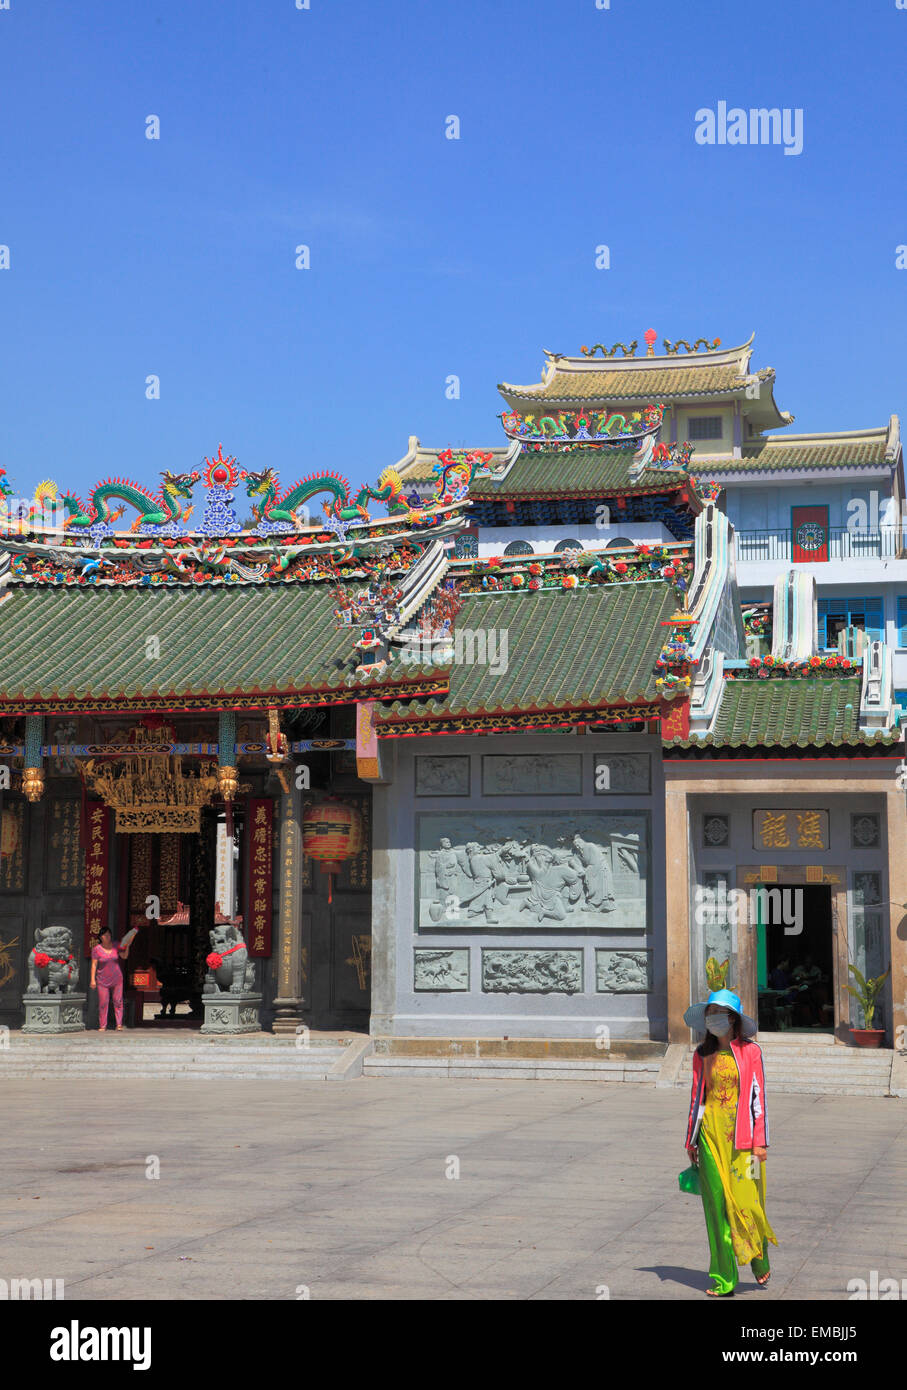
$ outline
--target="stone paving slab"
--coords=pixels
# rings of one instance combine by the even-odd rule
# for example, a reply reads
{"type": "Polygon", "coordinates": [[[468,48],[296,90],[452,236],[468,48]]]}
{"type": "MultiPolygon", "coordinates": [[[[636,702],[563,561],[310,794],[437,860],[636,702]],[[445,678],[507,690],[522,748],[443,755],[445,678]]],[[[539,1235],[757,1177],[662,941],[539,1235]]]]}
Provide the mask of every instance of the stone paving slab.
{"type": "MultiPolygon", "coordinates": [[[[296,1299],[303,1285],[313,1299],[486,1300],[595,1300],[606,1286],[612,1299],[701,1300],[707,1283],[707,1243],[700,1201],[678,1191],[688,1097],[680,1090],[564,1082],[361,1078],[339,1087],[307,1089],[278,1081],[224,1081],[216,1086],[123,1080],[103,1082],[3,1082],[0,1089],[4,1128],[3,1182],[0,1186],[0,1278],[64,1278],[67,1299],[296,1299]],[[145,1176],[150,1155],[160,1160],[160,1178],[145,1176]]],[[[850,1278],[907,1278],[907,1111],[891,1098],[769,1095],[772,1145],[767,1176],[768,1213],[781,1245],[772,1251],[773,1283],[761,1291],[744,1270],[739,1295],[763,1302],[790,1299],[846,1300],[850,1278]]]]}

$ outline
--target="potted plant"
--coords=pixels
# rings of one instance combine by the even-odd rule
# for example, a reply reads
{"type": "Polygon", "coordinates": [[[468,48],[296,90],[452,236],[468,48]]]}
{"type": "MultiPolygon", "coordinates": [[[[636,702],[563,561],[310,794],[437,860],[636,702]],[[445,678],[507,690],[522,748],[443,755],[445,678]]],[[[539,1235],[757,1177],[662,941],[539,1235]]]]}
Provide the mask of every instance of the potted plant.
{"type": "Polygon", "coordinates": [[[890,967],[883,975],[867,980],[855,966],[851,964],[847,967],[853,974],[857,983],[857,989],[849,984],[844,987],[858,1002],[863,1013],[864,1027],[860,1029],[851,1027],[850,1032],[857,1046],[880,1048],[884,1034],[884,1029],[874,1029],[872,1025],[875,1009],[875,1001],[890,971],[890,967]]]}

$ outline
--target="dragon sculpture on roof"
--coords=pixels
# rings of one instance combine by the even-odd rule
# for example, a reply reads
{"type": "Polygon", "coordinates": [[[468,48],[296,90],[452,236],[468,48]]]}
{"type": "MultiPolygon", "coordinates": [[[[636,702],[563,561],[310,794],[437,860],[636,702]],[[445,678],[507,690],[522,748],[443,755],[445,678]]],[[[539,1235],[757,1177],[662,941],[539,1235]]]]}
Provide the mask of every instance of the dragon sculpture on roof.
{"type": "Polygon", "coordinates": [[[305,507],[310,499],[326,493],[329,499],[321,504],[325,517],[349,524],[369,521],[368,500],[385,503],[390,515],[411,515],[414,511],[403,494],[403,484],[399,474],[392,468],[385,469],[379,477],[377,488],[366,485],[351,499],[348,481],[331,472],[313,475],[298,482],[280,496],[279,489],[279,475],[272,467],[246,473],[247,492],[257,519],[257,532],[264,534],[276,531],[294,531],[300,528],[299,510],[305,507]]]}
{"type": "Polygon", "coordinates": [[[87,509],[76,495],[68,492],[63,494],[62,503],[67,515],[63,525],[68,529],[92,530],[99,527],[109,528],[123,513],[124,508],[112,513],[109,504],[112,499],[117,499],[135,508],[138,514],[130,529],[145,534],[174,535],[193,512],[192,506],[182,506],[182,500],[190,501],[194,485],[200,478],[199,472],[177,473],[165,471],[157,494],[153,495],[140,485],[120,479],[111,479],[97,485],[89,495],[87,509]]]}

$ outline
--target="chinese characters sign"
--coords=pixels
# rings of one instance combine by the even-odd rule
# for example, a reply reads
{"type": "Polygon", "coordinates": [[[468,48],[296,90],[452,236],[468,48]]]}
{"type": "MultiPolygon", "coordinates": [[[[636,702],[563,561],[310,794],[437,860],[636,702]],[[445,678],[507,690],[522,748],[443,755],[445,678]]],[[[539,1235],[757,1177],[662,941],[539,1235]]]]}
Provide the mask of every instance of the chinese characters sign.
{"type": "Polygon", "coordinates": [[[89,956],[94,938],[101,929],[108,925],[108,882],[109,866],[108,853],[110,812],[108,808],[100,802],[89,802],[85,809],[85,832],[86,836],[84,890],[85,916],[85,954],[89,956]]]}
{"type": "Polygon", "coordinates": [[[247,825],[248,829],[249,855],[247,931],[246,936],[249,955],[256,957],[270,957],[272,946],[272,854],[273,832],[273,800],[252,798],[248,803],[247,825]]]}
{"type": "Polygon", "coordinates": [[[0,812],[0,891],[24,892],[25,884],[24,828],[24,803],[16,802],[8,802],[0,812]]]}
{"type": "Polygon", "coordinates": [[[829,846],[829,814],[826,810],[800,809],[763,809],[753,812],[754,834],[754,848],[827,850],[829,846]]]}
{"type": "Polygon", "coordinates": [[[80,808],[78,801],[53,800],[50,804],[48,832],[48,888],[53,891],[58,890],[77,889],[82,887],[82,861],[79,830],[80,808]]]}

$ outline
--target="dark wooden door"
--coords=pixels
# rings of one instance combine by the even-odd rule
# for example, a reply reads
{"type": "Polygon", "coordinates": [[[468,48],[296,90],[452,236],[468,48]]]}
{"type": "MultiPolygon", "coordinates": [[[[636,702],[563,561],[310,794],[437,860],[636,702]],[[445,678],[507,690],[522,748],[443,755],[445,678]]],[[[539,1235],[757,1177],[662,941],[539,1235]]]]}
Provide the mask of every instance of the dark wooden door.
{"type": "Polygon", "coordinates": [[[23,1019],[22,995],[27,985],[27,961],[38,929],[52,924],[68,927],[72,933],[76,956],[80,963],[80,988],[86,989],[90,970],[82,954],[84,922],[82,885],[84,868],[79,836],[81,804],[77,784],[62,780],[50,782],[40,803],[30,804],[17,794],[0,793],[0,987],[0,1023],[17,1028],[23,1019]]]}
{"type": "Polygon", "coordinates": [[[334,877],[330,903],[328,876],[309,859],[305,859],[303,885],[303,989],[306,1002],[305,1020],[313,1029],[351,1029],[368,1032],[371,995],[371,882],[370,791],[351,793],[339,790],[336,794],[357,807],[363,822],[363,849],[356,858],[345,863],[340,874],[334,877]]]}

